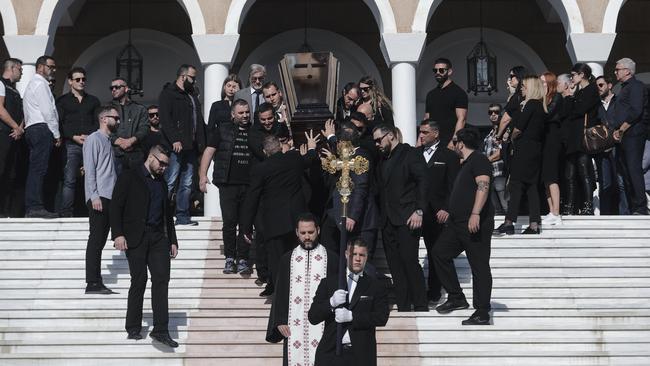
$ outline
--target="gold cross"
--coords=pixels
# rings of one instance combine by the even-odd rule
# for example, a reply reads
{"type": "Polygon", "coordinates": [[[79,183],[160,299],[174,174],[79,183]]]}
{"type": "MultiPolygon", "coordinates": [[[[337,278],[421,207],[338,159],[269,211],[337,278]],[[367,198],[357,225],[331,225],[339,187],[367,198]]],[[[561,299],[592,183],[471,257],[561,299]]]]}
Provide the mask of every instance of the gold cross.
{"type": "Polygon", "coordinates": [[[369,163],[367,159],[358,155],[354,157],[355,149],[351,142],[347,141],[341,141],[337,143],[337,155],[329,155],[323,163],[323,169],[331,174],[335,174],[341,170],[341,176],[337,182],[336,187],[341,196],[341,201],[343,205],[343,211],[341,216],[347,217],[347,204],[349,201],[349,197],[354,189],[354,185],[350,176],[350,172],[360,175],[368,171],[369,167],[369,163]]]}

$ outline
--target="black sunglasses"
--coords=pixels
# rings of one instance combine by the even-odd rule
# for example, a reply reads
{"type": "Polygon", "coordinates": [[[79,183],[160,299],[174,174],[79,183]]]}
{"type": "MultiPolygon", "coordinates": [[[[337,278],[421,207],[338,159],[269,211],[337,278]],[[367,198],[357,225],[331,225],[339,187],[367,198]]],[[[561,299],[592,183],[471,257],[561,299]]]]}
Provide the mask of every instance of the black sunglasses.
{"type": "Polygon", "coordinates": [[[500,114],[500,111],[498,110],[489,110],[488,113],[490,115],[496,114],[496,115],[500,114]]]}
{"type": "Polygon", "coordinates": [[[126,87],[126,85],[111,85],[109,88],[111,91],[119,89],[126,87]]]}
{"type": "Polygon", "coordinates": [[[368,87],[361,87],[359,88],[361,91],[368,92],[370,89],[369,85],[368,87]]]}
{"type": "Polygon", "coordinates": [[[607,84],[603,83],[598,83],[597,86],[602,88],[603,87],[607,84]]]}
{"type": "Polygon", "coordinates": [[[120,117],[118,116],[106,115],[105,117],[109,118],[113,118],[115,121],[119,123],[120,121],[120,117]]]}
{"type": "Polygon", "coordinates": [[[148,114],[150,118],[157,117],[159,116],[159,113],[157,112],[153,112],[155,113],[150,113],[148,114]]]}
{"type": "Polygon", "coordinates": [[[376,144],[382,143],[380,142],[390,133],[385,133],[384,135],[378,138],[375,138],[374,141],[376,144]]]}
{"type": "Polygon", "coordinates": [[[153,157],[157,160],[161,167],[168,167],[169,163],[168,162],[164,162],[160,160],[157,156],[152,154],[153,157]]]}
{"type": "Polygon", "coordinates": [[[448,70],[448,68],[433,68],[433,72],[435,73],[442,74],[446,73],[448,70]]]}
{"type": "Polygon", "coordinates": [[[84,77],[80,77],[82,78],[74,78],[73,80],[76,82],[85,82],[86,80],[86,78],[84,77]]]}

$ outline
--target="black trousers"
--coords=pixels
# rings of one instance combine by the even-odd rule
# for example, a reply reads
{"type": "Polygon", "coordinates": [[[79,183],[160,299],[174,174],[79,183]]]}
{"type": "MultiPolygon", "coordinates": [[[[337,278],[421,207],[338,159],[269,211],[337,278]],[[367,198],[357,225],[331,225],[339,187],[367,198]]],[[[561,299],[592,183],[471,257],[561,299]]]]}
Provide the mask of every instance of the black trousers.
{"type": "Polygon", "coordinates": [[[271,289],[275,289],[275,283],[278,278],[278,273],[279,269],[278,266],[283,255],[288,252],[294,249],[297,244],[297,239],[295,233],[291,232],[286,233],[286,234],[267,239],[264,244],[266,248],[266,252],[268,261],[268,277],[267,288],[271,289]]]}
{"type": "Polygon", "coordinates": [[[590,155],[582,152],[576,152],[566,156],[565,165],[566,195],[567,204],[575,208],[583,207],[592,202],[593,191],[595,187],[592,164],[590,155]],[[578,206],[579,201],[577,195],[578,185],[582,190],[580,196],[582,205],[578,206]]]}
{"type": "Polygon", "coordinates": [[[411,230],[405,225],[393,225],[387,220],[382,232],[384,250],[395,289],[396,301],[399,310],[410,310],[411,306],[420,307],[427,307],[428,302],[426,296],[425,283],[423,271],[418,259],[419,245],[419,230],[411,230]]]}
{"type": "Polygon", "coordinates": [[[648,214],[647,204],[645,192],[645,184],[642,163],[646,140],[644,134],[639,135],[627,135],[623,137],[617,157],[623,170],[623,174],[630,213],[644,214],[648,214]]]}
{"type": "Polygon", "coordinates": [[[473,305],[476,310],[487,312],[491,309],[490,303],[492,287],[492,278],[490,266],[491,240],[494,224],[493,218],[485,219],[481,218],[479,233],[470,234],[467,221],[459,222],[448,221],[439,239],[435,245],[434,252],[435,268],[442,285],[448,293],[448,300],[464,300],[465,296],[460,285],[453,259],[465,250],[472,274],[473,298],[473,305]]]}
{"type": "Polygon", "coordinates": [[[521,199],[525,191],[526,194],[529,208],[529,222],[534,222],[541,224],[540,202],[539,197],[538,187],[537,183],[528,183],[517,180],[511,180],[509,184],[509,190],[510,200],[508,206],[508,210],[506,215],[506,219],[512,221],[513,223],[517,221],[518,214],[519,214],[521,199]]]}
{"type": "Polygon", "coordinates": [[[428,267],[429,266],[427,283],[428,293],[428,297],[432,299],[436,299],[440,297],[441,289],[441,284],[435,269],[434,252],[433,252],[435,244],[444,228],[444,224],[439,224],[434,213],[428,210],[424,212],[422,232],[427,252],[428,267]]]}
{"type": "Polygon", "coordinates": [[[92,208],[92,203],[89,199],[86,204],[89,212],[89,234],[86,251],[86,283],[102,283],[101,270],[101,258],[103,249],[106,243],[110,228],[109,213],[110,200],[101,196],[102,207],[102,211],[97,211],[92,208]]]}
{"type": "Polygon", "coordinates": [[[223,227],[222,231],[223,235],[224,248],[226,258],[232,258],[238,260],[243,259],[248,260],[249,256],[250,246],[244,239],[241,230],[238,235],[237,228],[242,222],[244,213],[242,209],[246,196],[248,185],[236,185],[219,185],[220,206],[222,211],[223,227]]]}
{"type": "Polygon", "coordinates": [[[255,235],[254,246],[255,254],[255,266],[258,278],[263,279],[268,279],[269,275],[269,269],[267,248],[266,240],[265,240],[263,227],[261,221],[261,216],[260,212],[263,211],[258,207],[258,212],[255,219],[255,235]]]}
{"type": "Polygon", "coordinates": [[[127,331],[134,330],[141,330],[142,324],[144,295],[148,278],[147,267],[151,274],[151,286],[153,318],[154,327],[151,333],[168,333],[168,286],[170,278],[170,242],[161,230],[146,230],[139,245],[131,249],[126,250],[131,280],[128,296],[128,303],[125,327],[127,331]]]}
{"type": "MultiPolygon", "coordinates": [[[[321,242],[327,249],[332,251],[338,255],[340,252],[340,231],[334,219],[330,215],[326,215],[321,225],[320,240],[321,242]]],[[[376,249],[377,229],[370,229],[358,231],[355,226],[355,231],[348,233],[348,241],[354,240],[358,238],[362,239],[368,246],[368,260],[372,260],[376,249]]],[[[358,223],[354,226],[362,224],[358,223]]],[[[340,221],[340,218],[335,219],[340,221]]]]}

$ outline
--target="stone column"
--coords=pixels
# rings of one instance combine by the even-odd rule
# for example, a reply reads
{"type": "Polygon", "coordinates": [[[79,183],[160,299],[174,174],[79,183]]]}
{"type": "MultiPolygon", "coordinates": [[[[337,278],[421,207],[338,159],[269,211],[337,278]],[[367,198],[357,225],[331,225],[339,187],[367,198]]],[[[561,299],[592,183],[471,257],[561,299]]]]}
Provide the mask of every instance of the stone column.
{"type": "MultiPolygon", "coordinates": [[[[209,35],[192,35],[195,48],[204,67],[204,118],[207,124],[209,113],[212,103],[221,99],[221,90],[223,82],[228,75],[230,66],[235,58],[239,44],[239,35],[207,34],[209,35]]],[[[221,216],[218,188],[210,183],[207,188],[207,192],[204,197],[204,216],[211,217],[221,216]]],[[[208,173],[208,178],[212,180],[213,164],[211,164],[208,173]]]]}
{"type": "Polygon", "coordinates": [[[592,68],[592,72],[595,78],[604,74],[604,66],[608,60],[616,35],[615,33],[571,33],[568,38],[566,47],[573,62],[576,63],[581,62],[586,63],[592,68]]]}
{"type": "Polygon", "coordinates": [[[414,145],[416,140],[416,133],[418,120],[416,114],[416,66],[420,59],[426,38],[426,33],[383,33],[381,41],[381,48],[387,63],[391,67],[392,90],[392,99],[394,110],[394,114],[395,126],[399,128],[403,135],[404,142],[414,145]]]}
{"type": "Polygon", "coordinates": [[[23,95],[26,86],[35,74],[35,63],[37,58],[41,56],[52,52],[53,48],[50,42],[50,37],[46,35],[5,35],[3,37],[10,57],[17,58],[23,61],[23,74],[20,82],[16,85],[19,92],[23,95]]]}

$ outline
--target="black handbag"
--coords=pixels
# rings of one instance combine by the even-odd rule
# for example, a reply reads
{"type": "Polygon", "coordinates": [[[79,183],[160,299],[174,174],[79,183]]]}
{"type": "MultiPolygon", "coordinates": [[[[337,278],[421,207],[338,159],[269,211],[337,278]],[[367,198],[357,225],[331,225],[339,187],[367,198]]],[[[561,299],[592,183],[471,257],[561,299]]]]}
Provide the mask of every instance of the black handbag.
{"type": "Polygon", "coordinates": [[[616,142],[610,129],[606,125],[602,124],[589,128],[587,128],[588,115],[585,113],[584,122],[584,128],[583,147],[586,153],[591,154],[595,154],[603,152],[613,148],[616,142]]]}

